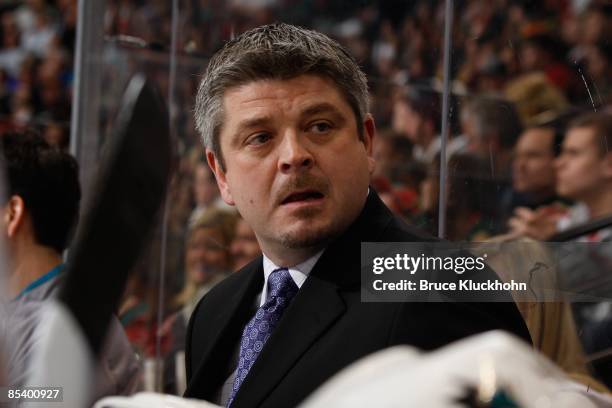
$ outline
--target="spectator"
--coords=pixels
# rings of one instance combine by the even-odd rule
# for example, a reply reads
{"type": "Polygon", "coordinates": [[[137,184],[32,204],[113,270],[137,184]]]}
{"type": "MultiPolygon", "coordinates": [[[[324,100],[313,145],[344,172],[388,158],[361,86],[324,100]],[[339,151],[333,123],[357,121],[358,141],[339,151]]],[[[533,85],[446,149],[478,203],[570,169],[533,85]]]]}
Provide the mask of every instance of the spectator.
{"type": "Polygon", "coordinates": [[[186,325],[191,312],[200,298],[231,271],[232,264],[230,250],[235,230],[236,216],[232,213],[217,209],[209,209],[203,213],[189,230],[187,234],[185,253],[185,283],[183,289],[176,297],[174,301],[176,306],[182,308],[182,317],[186,325]]]}
{"type": "Polygon", "coordinates": [[[1,39],[2,46],[0,52],[0,66],[13,78],[17,77],[26,54],[25,50],[20,47],[21,37],[12,13],[5,13],[2,17],[1,34],[2,32],[1,39]]]}
{"type": "Polygon", "coordinates": [[[56,30],[53,26],[50,20],[50,16],[44,12],[37,12],[34,17],[35,21],[33,27],[23,33],[22,44],[24,49],[38,57],[44,57],[48,51],[57,34],[56,30]]]}
{"type": "Polygon", "coordinates": [[[492,176],[507,182],[510,178],[512,150],[521,131],[521,121],[513,104],[506,101],[487,98],[475,98],[464,104],[461,117],[462,129],[467,141],[466,151],[490,162],[490,166],[493,173],[492,176]]]}
{"type": "MultiPolygon", "coordinates": [[[[435,92],[430,91],[428,92],[410,88],[404,91],[400,91],[394,104],[392,124],[393,130],[407,137],[413,144],[413,158],[426,164],[431,163],[440,150],[440,145],[439,124],[441,119],[439,98],[435,92]]],[[[460,147],[451,141],[447,149],[449,156],[460,147]]]]}
{"type": "Polygon", "coordinates": [[[514,193],[512,207],[523,206],[534,209],[543,205],[548,205],[559,200],[556,191],[556,179],[555,160],[560,152],[560,147],[562,134],[550,126],[528,127],[520,136],[515,147],[512,165],[513,172],[512,183],[514,193]]]}
{"type": "Polygon", "coordinates": [[[240,269],[256,258],[261,254],[261,250],[254,232],[248,223],[239,217],[236,222],[235,235],[231,245],[232,270],[236,271],[240,269]]]}
{"type": "Polygon", "coordinates": [[[63,124],[59,122],[54,121],[47,124],[43,135],[46,142],[51,146],[67,151],[68,147],[69,138],[68,134],[69,130],[63,124]]]}
{"type": "Polygon", "coordinates": [[[219,192],[214,175],[206,163],[200,161],[195,164],[193,182],[193,192],[195,203],[195,207],[189,218],[189,223],[193,224],[208,210],[213,208],[230,209],[220,198],[219,192]]]}
{"type": "MultiPolygon", "coordinates": [[[[609,148],[612,144],[612,115],[604,113],[586,115],[578,118],[569,125],[561,156],[557,163],[558,179],[557,188],[559,195],[572,199],[578,203],[567,216],[559,220],[558,229],[562,230],[586,221],[612,213],[612,153],[609,148]]],[[[611,231],[607,230],[591,235],[589,239],[597,241],[609,236],[611,231]]]]}
{"type": "Polygon", "coordinates": [[[46,0],[25,0],[21,6],[17,8],[15,12],[19,30],[23,33],[29,32],[35,30],[36,24],[36,19],[37,15],[52,12],[52,8],[46,4],[46,0]]]}
{"type": "Polygon", "coordinates": [[[166,392],[176,393],[175,372],[176,354],[184,350],[187,324],[192,313],[199,300],[210,290],[231,272],[232,264],[230,249],[234,236],[236,217],[233,212],[227,212],[217,209],[207,209],[189,230],[185,250],[185,283],[183,288],[174,300],[174,307],[180,310],[167,318],[161,329],[163,335],[169,335],[170,341],[170,352],[166,355],[165,372],[165,382],[164,387],[166,392]]]}

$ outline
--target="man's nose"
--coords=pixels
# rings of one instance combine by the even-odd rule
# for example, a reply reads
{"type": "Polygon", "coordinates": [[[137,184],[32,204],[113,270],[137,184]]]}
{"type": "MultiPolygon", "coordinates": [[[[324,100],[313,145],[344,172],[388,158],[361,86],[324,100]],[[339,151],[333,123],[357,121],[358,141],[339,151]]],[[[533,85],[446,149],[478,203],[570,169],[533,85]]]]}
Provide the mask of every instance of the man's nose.
{"type": "Polygon", "coordinates": [[[279,170],[282,172],[288,172],[304,170],[312,167],[314,160],[311,153],[304,145],[305,139],[304,141],[296,131],[287,131],[280,146],[279,159],[279,170]]]}

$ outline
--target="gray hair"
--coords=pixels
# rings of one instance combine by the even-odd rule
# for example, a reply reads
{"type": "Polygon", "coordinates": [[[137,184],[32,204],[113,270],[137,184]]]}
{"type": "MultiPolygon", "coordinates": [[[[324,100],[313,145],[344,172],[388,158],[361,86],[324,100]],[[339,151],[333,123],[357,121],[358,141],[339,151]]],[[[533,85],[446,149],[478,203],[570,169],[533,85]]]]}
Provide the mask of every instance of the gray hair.
{"type": "Polygon", "coordinates": [[[322,33],[282,23],[276,23],[255,28],[226,43],[212,58],[201,81],[196,98],[195,113],[196,128],[200,133],[204,147],[212,150],[223,168],[225,167],[220,148],[219,137],[223,116],[223,96],[228,89],[254,81],[265,79],[290,79],[307,73],[326,77],[334,82],[353,110],[356,118],[359,137],[363,138],[363,121],[369,110],[367,79],[354,58],[339,44],[322,33]]]}

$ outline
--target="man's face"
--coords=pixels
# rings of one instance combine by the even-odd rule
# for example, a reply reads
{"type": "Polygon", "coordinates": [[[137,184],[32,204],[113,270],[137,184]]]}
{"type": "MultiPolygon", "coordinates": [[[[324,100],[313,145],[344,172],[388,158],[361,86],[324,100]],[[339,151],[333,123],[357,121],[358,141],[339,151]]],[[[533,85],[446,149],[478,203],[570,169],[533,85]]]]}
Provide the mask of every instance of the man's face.
{"type": "Polygon", "coordinates": [[[195,171],[193,186],[194,195],[197,206],[205,206],[211,204],[218,195],[218,190],[210,172],[210,169],[204,164],[200,164],[196,166],[195,171]]]}
{"type": "Polygon", "coordinates": [[[231,247],[231,255],[233,262],[233,269],[237,271],[261,254],[261,251],[254,232],[252,229],[244,219],[239,219],[236,225],[236,232],[231,247]]]}
{"type": "Polygon", "coordinates": [[[606,156],[601,154],[599,143],[595,136],[593,129],[586,127],[570,128],[566,134],[561,155],[556,163],[557,171],[557,191],[559,195],[576,200],[584,200],[598,194],[606,185],[606,178],[609,171],[606,167],[606,156]]]}
{"type": "Polygon", "coordinates": [[[420,134],[423,130],[423,121],[420,115],[416,112],[403,100],[398,100],[393,104],[392,123],[392,128],[397,132],[406,135],[411,142],[418,145],[421,141],[420,134]]]}
{"type": "Polygon", "coordinates": [[[488,155],[489,151],[487,144],[483,140],[476,132],[474,121],[472,114],[464,111],[461,116],[461,125],[462,131],[467,141],[467,150],[468,152],[479,156],[488,155]]]}
{"type": "Polygon", "coordinates": [[[552,129],[540,128],[533,128],[525,131],[520,137],[515,148],[515,157],[513,163],[513,186],[516,191],[521,192],[532,193],[554,191],[555,187],[556,175],[554,165],[555,160],[553,147],[554,139],[554,132],[552,129]]]}
{"type": "Polygon", "coordinates": [[[227,271],[229,268],[228,249],[223,246],[223,239],[222,235],[218,230],[204,227],[200,227],[195,229],[190,235],[187,242],[185,256],[185,266],[189,281],[196,284],[204,284],[213,276],[227,271]]]}
{"type": "Polygon", "coordinates": [[[374,162],[372,158],[372,141],[375,131],[373,120],[369,115],[364,122],[364,140],[359,139],[355,116],[351,108],[331,81],[317,76],[304,75],[288,80],[260,80],[229,89],[223,99],[225,116],[220,133],[220,145],[226,167],[223,171],[213,153],[207,150],[208,162],[215,171],[223,199],[229,204],[236,205],[244,219],[252,226],[264,252],[272,254],[282,253],[283,248],[300,249],[322,247],[328,240],[344,231],[357,216],[363,207],[374,162]]]}

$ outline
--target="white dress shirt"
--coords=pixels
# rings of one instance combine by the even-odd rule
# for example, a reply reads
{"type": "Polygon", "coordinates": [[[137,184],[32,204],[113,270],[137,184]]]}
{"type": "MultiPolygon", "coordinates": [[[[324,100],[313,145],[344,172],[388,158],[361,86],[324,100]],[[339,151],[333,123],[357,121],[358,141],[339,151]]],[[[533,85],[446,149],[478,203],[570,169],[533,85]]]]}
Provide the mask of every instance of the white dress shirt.
{"type": "Polygon", "coordinates": [[[299,289],[303,284],[320,257],[324,250],[321,251],[301,263],[291,267],[283,267],[275,265],[264,253],[263,256],[264,280],[263,289],[258,298],[257,306],[261,308],[267,299],[268,281],[270,274],[274,271],[278,269],[284,268],[288,269],[290,275],[299,289]]]}

